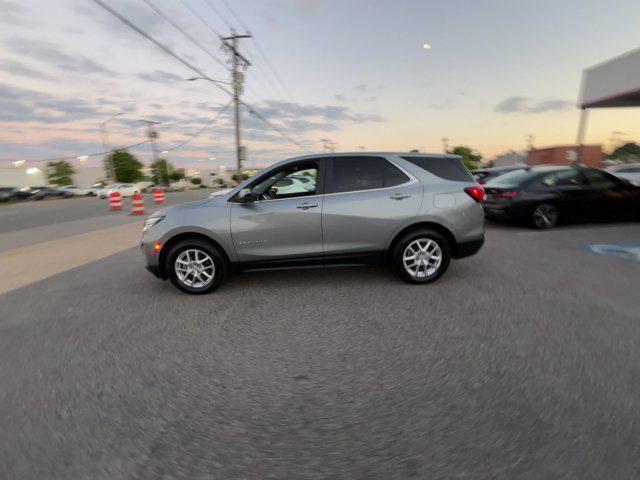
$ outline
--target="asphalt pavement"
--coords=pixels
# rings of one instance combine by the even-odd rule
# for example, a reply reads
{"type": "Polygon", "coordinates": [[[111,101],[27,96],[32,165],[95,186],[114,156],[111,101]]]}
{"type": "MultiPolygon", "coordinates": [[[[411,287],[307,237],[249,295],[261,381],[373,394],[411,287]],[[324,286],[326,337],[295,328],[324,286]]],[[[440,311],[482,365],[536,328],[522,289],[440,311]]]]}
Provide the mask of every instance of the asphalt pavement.
{"type": "Polygon", "coordinates": [[[546,232],[489,224],[486,244],[476,256],[453,262],[444,277],[429,286],[404,284],[383,269],[363,268],[314,269],[246,273],[232,278],[212,295],[190,297],[144,271],[139,250],[131,248],[0,295],[0,479],[88,478],[285,479],[525,478],[628,479],[640,477],[640,262],[591,252],[589,245],[639,243],[640,224],[568,226],[546,232]]]}

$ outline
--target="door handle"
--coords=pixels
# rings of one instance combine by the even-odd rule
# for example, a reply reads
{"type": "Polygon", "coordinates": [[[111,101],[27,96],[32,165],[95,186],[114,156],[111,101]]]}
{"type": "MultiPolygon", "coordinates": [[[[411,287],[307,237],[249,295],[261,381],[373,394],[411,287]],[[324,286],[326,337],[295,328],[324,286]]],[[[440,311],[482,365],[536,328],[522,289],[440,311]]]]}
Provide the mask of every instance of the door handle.
{"type": "Polygon", "coordinates": [[[390,195],[390,199],[399,200],[406,199],[404,198],[408,198],[412,195],[408,194],[397,193],[390,195]]]}
{"type": "Polygon", "coordinates": [[[318,205],[317,203],[313,204],[305,202],[305,203],[302,204],[297,206],[296,208],[299,209],[306,210],[308,209],[317,207],[318,205]]]}

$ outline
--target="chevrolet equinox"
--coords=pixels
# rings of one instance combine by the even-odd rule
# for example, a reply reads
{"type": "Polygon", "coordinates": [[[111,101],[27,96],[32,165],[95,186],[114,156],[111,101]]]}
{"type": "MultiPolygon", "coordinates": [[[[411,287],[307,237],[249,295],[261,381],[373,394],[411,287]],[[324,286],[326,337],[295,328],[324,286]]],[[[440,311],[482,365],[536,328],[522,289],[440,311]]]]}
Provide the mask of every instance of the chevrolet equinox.
{"type": "Polygon", "coordinates": [[[180,289],[193,295],[214,291],[229,273],[250,269],[387,263],[403,279],[412,283],[430,283],[444,274],[452,258],[457,259],[477,253],[484,241],[484,214],[480,204],[484,194],[458,156],[396,153],[345,153],[297,157],[276,164],[225,193],[202,200],[166,208],[151,215],[145,222],[141,245],[147,269],[162,279],[169,279],[180,289]]]}

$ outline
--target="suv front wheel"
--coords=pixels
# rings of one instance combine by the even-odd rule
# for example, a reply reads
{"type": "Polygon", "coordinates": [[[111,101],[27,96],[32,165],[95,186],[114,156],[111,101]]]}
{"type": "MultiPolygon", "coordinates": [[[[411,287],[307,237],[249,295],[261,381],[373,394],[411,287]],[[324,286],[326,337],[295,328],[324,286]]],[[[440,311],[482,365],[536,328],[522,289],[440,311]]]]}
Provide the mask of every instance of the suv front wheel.
{"type": "Polygon", "coordinates": [[[188,239],[175,245],[168,254],[166,266],[168,275],[173,284],[180,289],[191,294],[204,294],[214,291],[222,282],[226,274],[226,264],[222,256],[214,246],[205,241],[198,239],[188,239]]]}
{"type": "Polygon", "coordinates": [[[395,247],[393,254],[393,267],[397,274],[404,280],[411,283],[427,283],[437,280],[448,268],[451,257],[451,251],[450,246],[444,237],[436,231],[426,229],[410,232],[402,237],[395,247]]]}

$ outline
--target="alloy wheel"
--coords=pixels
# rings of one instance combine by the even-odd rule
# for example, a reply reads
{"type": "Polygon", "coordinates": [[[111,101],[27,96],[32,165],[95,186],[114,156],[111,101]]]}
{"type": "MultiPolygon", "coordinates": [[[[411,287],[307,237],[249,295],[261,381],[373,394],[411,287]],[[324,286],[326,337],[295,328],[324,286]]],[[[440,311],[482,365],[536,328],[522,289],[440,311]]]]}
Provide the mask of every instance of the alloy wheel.
{"type": "Polygon", "coordinates": [[[541,229],[552,228],[557,222],[558,218],[558,214],[556,208],[552,205],[548,204],[544,204],[539,206],[534,210],[533,217],[533,221],[536,226],[541,229]]]}
{"type": "Polygon", "coordinates": [[[443,257],[441,248],[436,241],[429,238],[419,238],[410,242],[403,252],[403,264],[406,271],[411,277],[418,279],[424,279],[432,276],[436,274],[442,262],[443,257]]]}
{"type": "Polygon", "coordinates": [[[190,248],[181,252],[177,257],[175,261],[175,271],[177,279],[184,285],[188,287],[197,289],[206,287],[213,281],[216,272],[216,268],[213,260],[209,254],[202,250],[194,248],[190,248]]]}

